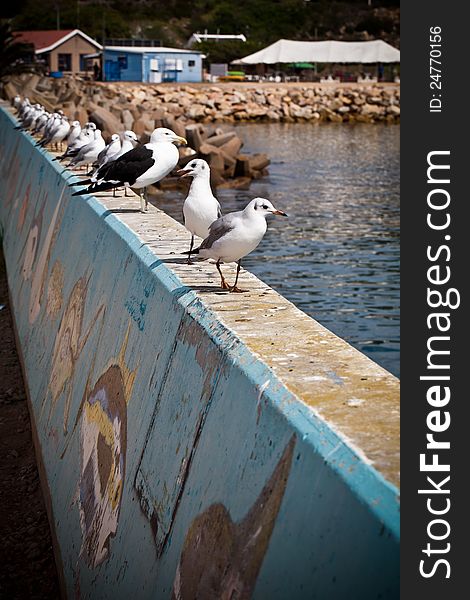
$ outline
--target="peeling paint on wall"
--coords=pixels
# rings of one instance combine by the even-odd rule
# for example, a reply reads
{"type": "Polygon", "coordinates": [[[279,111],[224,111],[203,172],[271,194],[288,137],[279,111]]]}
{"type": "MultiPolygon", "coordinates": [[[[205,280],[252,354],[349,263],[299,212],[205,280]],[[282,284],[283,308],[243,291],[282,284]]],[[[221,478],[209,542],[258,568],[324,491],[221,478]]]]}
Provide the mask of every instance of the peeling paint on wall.
{"type": "Polygon", "coordinates": [[[27,187],[20,210],[18,216],[17,229],[18,233],[23,228],[30,201],[31,185],[30,183],[27,187]]]}
{"type": "Polygon", "coordinates": [[[27,236],[23,252],[23,260],[22,275],[25,282],[31,278],[33,271],[33,266],[36,259],[41,237],[43,217],[45,202],[43,202],[39,211],[34,217],[27,236]]]}
{"type": "Polygon", "coordinates": [[[73,380],[76,363],[100,315],[104,313],[105,308],[102,303],[96,310],[95,314],[90,317],[87,330],[82,334],[85,305],[90,275],[79,278],[71,291],[55,340],[52,358],[52,364],[49,379],[49,388],[51,395],[47,422],[49,422],[58,400],[68,383],[69,385],[64,410],[63,425],[64,435],[67,431],[73,380]]]}
{"type": "Polygon", "coordinates": [[[248,600],[252,594],[271,536],[285,491],[291,465],[296,438],[292,436],[272,474],[254,503],[242,521],[236,524],[223,504],[213,504],[193,521],[187,532],[173,586],[173,600],[193,600],[197,598],[216,598],[221,600],[244,599],[248,600]]]}
{"type": "Polygon", "coordinates": [[[47,269],[51,248],[54,229],[63,198],[65,190],[67,186],[63,184],[62,191],[55,207],[43,245],[32,280],[29,310],[29,320],[30,324],[34,323],[40,312],[43,290],[47,273],[47,269]]]}
{"type": "Polygon", "coordinates": [[[132,391],[137,370],[130,371],[125,364],[125,354],[129,332],[129,328],[118,358],[100,376],[91,390],[86,390],[81,412],[80,427],[80,464],[79,499],[80,521],[82,532],[82,543],[81,554],[90,568],[95,568],[109,557],[111,540],[116,534],[119,518],[126,467],[127,437],[127,407],[132,391]]]}
{"type": "Polygon", "coordinates": [[[56,260],[53,265],[49,279],[48,286],[46,310],[48,316],[52,319],[56,318],[62,307],[63,301],[64,272],[64,268],[62,264],[59,260],[56,260]]]}
{"type": "Polygon", "coordinates": [[[9,162],[5,160],[5,168],[3,172],[4,179],[6,179],[7,183],[5,198],[6,206],[9,207],[13,201],[14,192],[20,175],[20,161],[18,155],[19,141],[18,139],[9,157],[10,158],[9,162]]]}

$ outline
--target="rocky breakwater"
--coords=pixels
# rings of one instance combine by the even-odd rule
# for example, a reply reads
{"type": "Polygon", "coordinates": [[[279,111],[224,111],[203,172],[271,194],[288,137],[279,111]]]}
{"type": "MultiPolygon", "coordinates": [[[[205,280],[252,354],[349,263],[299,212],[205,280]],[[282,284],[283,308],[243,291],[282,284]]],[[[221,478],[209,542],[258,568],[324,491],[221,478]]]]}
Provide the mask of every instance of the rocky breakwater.
{"type": "Polygon", "coordinates": [[[110,100],[115,100],[113,111],[124,113],[126,119],[130,119],[128,103],[139,105],[139,111],[157,110],[166,116],[201,123],[223,122],[230,123],[249,121],[290,122],[322,121],[343,122],[353,121],[362,122],[398,122],[400,115],[400,86],[395,84],[278,84],[260,84],[253,86],[242,84],[223,84],[219,86],[200,85],[196,86],[182,85],[164,85],[112,84],[91,84],[89,92],[92,101],[99,103],[103,95],[110,100]]]}
{"type": "MultiPolygon", "coordinates": [[[[395,84],[334,84],[294,83],[222,84],[218,85],[200,84],[146,84],[123,82],[98,83],[70,77],[59,79],[24,75],[12,79],[3,86],[3,95],[10,99],[18,93],[44,105],[49,110],[61,108],[66,115],[83,123],[90,120],[96,123],[106,137],[125,129],[131,129],[145,142],[154,128],[162,126],[170,128],[189,140],[189,148],[181,149],[180,167],[196,156],[207,160],[211,166],[214,186],[247,187],[252,179],[264,176],[270,159],[265,155],[248,155],[241,153],[243,142],[235,131],[227,131],[227,125],[243,122],[380,122],[397,123],[400,117],[400,86],[395,84]]],[[[180,185],[175,178],[167,178],[163,186],[180,185]]]]}

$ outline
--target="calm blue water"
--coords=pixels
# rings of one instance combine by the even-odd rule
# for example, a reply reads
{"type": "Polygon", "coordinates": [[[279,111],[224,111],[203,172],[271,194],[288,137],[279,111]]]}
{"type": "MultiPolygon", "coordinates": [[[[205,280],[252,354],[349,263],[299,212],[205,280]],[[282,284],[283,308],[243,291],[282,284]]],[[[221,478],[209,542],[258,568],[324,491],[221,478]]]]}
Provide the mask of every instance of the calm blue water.
{"type": "MultiPolygon", "coordinates": [[[[255,196],[267,197],[276,206],[289,214],[289,219],[277,218],[270,220],[268,232],[257,250],[243,261],[243,265],[281,293],[300,308],[394,374],[399,376],[399,127],[376,124],[250,124],[238,128],[245,145],[243,152],[266,152],[271,157],[270,176],[253,182],[249,191],[221,190],[216,193],[224,212],[241,209],[255,196]]],[[[157,200],[156,204],[180,221],[182,194],[172,192],[157,200]]]]}

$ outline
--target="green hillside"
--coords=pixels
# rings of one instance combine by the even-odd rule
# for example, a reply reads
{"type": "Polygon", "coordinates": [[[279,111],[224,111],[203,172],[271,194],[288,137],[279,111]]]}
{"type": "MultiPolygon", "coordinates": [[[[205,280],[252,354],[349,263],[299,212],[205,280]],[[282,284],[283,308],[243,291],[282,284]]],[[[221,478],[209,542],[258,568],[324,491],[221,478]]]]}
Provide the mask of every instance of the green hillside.
{"type": "Polygon", "coordinates": [[[101,42],[103,37],[112,38],[134,37],[160,40],[163,45],[178,46],[184,45],[193,32],[228,33],[243,33],[248,39],[247,43],[237,43],[204,45],[201,49],[210,55],[213,60],[229,59],[252,52],[280,38],[309,40],[322,39],[363,40],[381,38],[399,47],[399,1],[360,0],[345,2],[322,0],[219,0],[103,0],[99,2],[95,0],[20,0],[16,2],[3,2],[0,11],[0,17],[11,19],[12,30],[49,29],[65,29],[78,27],[101,42]]]}

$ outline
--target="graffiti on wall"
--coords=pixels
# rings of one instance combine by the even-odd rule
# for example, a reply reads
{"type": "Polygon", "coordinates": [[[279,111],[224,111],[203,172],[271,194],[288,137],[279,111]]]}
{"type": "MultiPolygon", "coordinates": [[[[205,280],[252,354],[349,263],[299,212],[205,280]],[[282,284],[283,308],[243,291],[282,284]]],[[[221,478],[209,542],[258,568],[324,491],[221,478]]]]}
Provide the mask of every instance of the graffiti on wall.
{"type": "Polygon", "coordinates": [[[271,536],[286,488],[296,439],[293,434],[271,476],[245,517],[238,523],[234,523],[226,507],[219,503],[210,506],[192,522],[186,535],[173,586],[172,600],[192,600],[196,598],[216,598],[220,600],[247,599],[251,597],[271,536]]]}
{"type": "Polygon", "coordinates": [[[51,397],[47,422],[48,424],[62,393],[68,388],[64,407],[63,426],[64,434],[67,434],[69,414],[73,388],[73,382],[76,364],[91,333],[98,321],[98,318],[104,314],[105,307],[103,303],[98,306],[94,315],[89,321],[88,328],[82,334],[85,306],[90,276],[83,276],[77,280],[69,296],[59,327],[55,340],[52,356],[52,364],[49,379],[49,389],[51,397]]]}
{"type": "Polygon", "coordinates": [[[20,168],[20,162],[18,154],[19,143],[19,139],[18,137],[14,147],[9,155],[9,160],[5,159],[2,172],[2,177],[7,183],[4,201],[6,206],[10,206],[12,204],[15,190],[21,173],[20,168]]]}
{"type": "Polygon", "coordinates": [[[28,234],[21,254],[23,258],[23,263],[21,273],[24,281],[28,281],[31,277],[33,272],[33,266],[36,259],[41,238],[44,208],[45,208],[45,200],[36,214],[34,215],[33,220],[29,228],[28,234]]]}
{"type": "Polygon", "coordinates": [[[29,309],[29,322],[32,326],[40,312],[42,300],[47,274],[49,261],[54,238],[60,223],[59,215],[59,211],[62,207],[62,202],[65,190],[67,186],[64,185],[50,221],[48,229],[44,239],[44,242],[37,260],[32,279],[29,309]]]}
{"type": "Polygon", "coordinates": [[[46,312],[49,318],[53,319],[57,317],[62,307],[63,301],[64,272],[64,268],[60,260],[56,260],[52,266],[51,273],[49,278],[47,294],[46,312]]]}
{"type": "Polygon", "coordinates": [[[79,416],[80,428],[80,476],[78,493],[82,542],[81,554],[90,568],[95,568],[109,557],[111,540],[116,534],[118,523],[125,475],[127,443],[127,405],[132,394],[137,368],[131,371],[126,367],[125,356],[129,333],[128,329],[118,357],[103,371],[92,387],[87,381],[86,389],[79,416]]]}
{"type": "Polygon", "coordinates": [[[17,232],[21,231],[24,225],[29,206],[30,202],[31,188],[31,182],[27,187],[18,215],[17,227],[17,232]]]}

